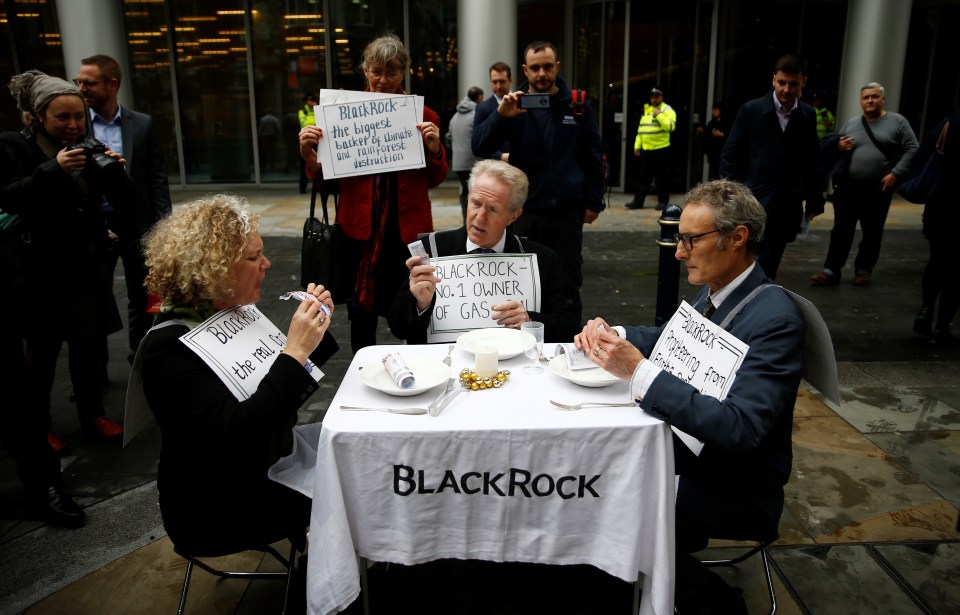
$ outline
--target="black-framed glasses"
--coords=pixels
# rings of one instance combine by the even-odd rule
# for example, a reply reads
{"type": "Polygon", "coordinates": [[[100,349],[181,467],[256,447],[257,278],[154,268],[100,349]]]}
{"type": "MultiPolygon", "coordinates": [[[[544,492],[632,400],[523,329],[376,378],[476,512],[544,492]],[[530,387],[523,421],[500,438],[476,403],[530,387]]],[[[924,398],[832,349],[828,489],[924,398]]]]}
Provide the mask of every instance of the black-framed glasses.
{"type": "Polygon", "coordinates": [[[78,87],[83,87],[90,88],[99,83],[103,83],[107,80],[104,79],[93,81],[89,80],[73,79],[73,83],[78,87]]]}
{"type": "Polygon", "coordinates": [[[694,240],[710,234],[720,232],[720,229],[714,229],[714,230],[692,235],[690,234],[674,234],[673,237],[674,241],[678,244],[682,243],[682,244],[687,251],[692,251],[694,244],[694,240]]]}

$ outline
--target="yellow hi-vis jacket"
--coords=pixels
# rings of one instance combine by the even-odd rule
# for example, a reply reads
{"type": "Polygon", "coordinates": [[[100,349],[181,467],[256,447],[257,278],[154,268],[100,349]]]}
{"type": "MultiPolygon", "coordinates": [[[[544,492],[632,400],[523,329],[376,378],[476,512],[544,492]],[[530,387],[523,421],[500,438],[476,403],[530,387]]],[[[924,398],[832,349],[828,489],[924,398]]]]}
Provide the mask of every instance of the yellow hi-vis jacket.
{"type": "Polygon", "coordinates": [[[300,123],[300,127],[303,128],[309,125],[309,126],[316,125],[313,107],[305,104],[298,112],[298,118],[300,123]]]}
{"type": "Polygon", "coordinates": [[[662,102],[658,107],[661,113],[655,117],[652,113],[654,107],[649,104],[644,104],[644,114],[640,120],[634,146],[634,150],[656,150],[665,148],[670,145],[670,133],[676,129],[676,112],[668,105],[662,102]]]}

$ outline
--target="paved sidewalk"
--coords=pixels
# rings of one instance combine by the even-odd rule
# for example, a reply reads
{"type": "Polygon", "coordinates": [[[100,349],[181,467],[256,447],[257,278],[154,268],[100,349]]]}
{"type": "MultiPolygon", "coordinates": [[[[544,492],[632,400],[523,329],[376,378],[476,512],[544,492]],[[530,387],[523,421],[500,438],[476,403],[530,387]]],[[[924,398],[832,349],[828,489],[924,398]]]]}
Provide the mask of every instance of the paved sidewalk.
{"type": "MultiPolygon", "coordinates": [[[[808,238],[788,246],[779,282],[814,302],[829,325],[839,366],[842,402],[838,408],[822,401],[816,392],[802,387],[794,423],[794,463],[778,545],[771,550],[780,613],[960,613],[960,536],[955,529],[960,499],[960,348],[936,349],[910,332],[920,295],[920,278],[928,250],[919,230],[920,207],[897,201],[892,208],[880,260],[871,286],[811,287],[807,278],[823,264],[831,223],[830,211],[816,221],[808,238]]],[[[20,519],[22,493],[10,459],[0,452],[0,613],[17,613],[33,604],[28,613],[165,613],[174,611],[183,569],[165,537],[156,504],[155,472],[160,443],[158,429],[149,428],[126,449],[83,441],[80,434],[63,359],[54,392],[54,425],[73,450],[63,461],[64,473],[90,520],[81,530],[63,530],[20,519]]],[[[606,613],[629,605],[629,586],[589,570],[511,569],[507,579],[502,571],[439,564],[419,571],[394,568],[372,570],[374,613],[388,613],[416,607],[425,612],[544,612],[606,613]],[[498,583],[521,577],[537,584],[515,587],[514,602],[491,603],[494,597],[477,594],[473,573],[498,583]],[[555,587],[582,585],[590,587],[589,595],[568,598],[555,587]],[[435,604],[426,597],[442,583],[453,589],[440,593],[435,604]],[[518,597],[525,589],[537,592],[532,604],[518,597]]],[[[656,298],[658,211],[624,209],[628,196],[614,194],[610,209],[585,230],[584,319],[599,314],[616,323],[652,323],[656,298]]],[[[289,305],[269,298],[297,287],[299,276],[299,237],[309,197],[292,190],[245,190],[244,194],[264,218],[265,249],[272,262],[260,307],[282,329],[289,323],[289,305]]],[[[273,588],[232,589],[197,571],[190,598],[211,612],[257,613],[278,603],[273,588]]],[[[110,337],[110,384],[106,391],[109,417],[121,420],[127,370],[121,333],[110,337]]],[[[352,356],[348,348],[328,363],[322,387],[300,414],[303,422],[320,420],[352,356]]],[[[765,612],[765,596],[758,558],[730,571],[732,582],[744,586],[751,612],[765,612]]],[[[432,191],[436,228],[459,226],[460,211],[454,183],[432,191]]],[[[333,333],[348,347],[346,319],[334,317],[333,333]]],[[[681,295],[691,299],[696,291],[682,280],[681,295]]],[[[181,202],[199,193],[177,192],[174,201],[181,202]]],[[[733,546],[715,545],[711,557],[733,546]]],[[[116,279],[117,294],[123,298],[122,278],[116,279]]],[[[394,342],[384,326],[380,340],[394,342]]]]}

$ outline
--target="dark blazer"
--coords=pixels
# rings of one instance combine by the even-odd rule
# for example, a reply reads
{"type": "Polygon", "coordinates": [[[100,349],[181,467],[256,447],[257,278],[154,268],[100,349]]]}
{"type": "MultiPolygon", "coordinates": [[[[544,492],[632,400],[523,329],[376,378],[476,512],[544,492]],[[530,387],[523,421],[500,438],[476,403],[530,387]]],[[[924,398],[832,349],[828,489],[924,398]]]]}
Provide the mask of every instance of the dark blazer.
{"type": "Polygon", "coordinates": [[[792,114],[786,130],[781,130],[771,90],[765,96],[746,102],[738,113],[721,154],[720,177],[746,184],[767,212],[766,236],[789,242],[795,240],[803,215],[802,201],[807,201],[807,215],[822,213],[825,201],[822,192],[822,174],[817,167],[819,153],[815,109],[802,101],[792,114]]]}
{"type": "MultiPolygon", "coordinates": [[[[227,549],[276,540],[290,534],[281,526],[285,513],[278,499],[283,497],[283,490],[266,476],[268,467],[285,452],[277,444],[287,441],[299,408],[319,386],[298,362],[284,353],[279,355],[253,395],[241,403],[203,360],[178,339],[189,330],[186,325],[173,325],[151,331],[140,350],[143,391],[161,430],[162,440],[158,471],[159,503],[165,527],[175,545],[227,549]]],[[[339,347],[328,331],[310,359],[321,366],[339,347]]]]}
{"type": "MultiPolygon", "coordinates": [[[[486,99],[476,107],[474,117],[474,130],[488,118],[492,113],[496,113],[499,105],[495,96],[491,94],[490,98],[486,99]]],[[[489,158],[500,160],[503,153],[509,153],[510,149],[509,141],[505,141],[498,149],[490,154],[489,158]]]]}
{"type": "Polygon", "coordinates": [[[135,211],[132,230],[137,238],[142,237],[158,220],[171,212],[171,201],[165,164],[159,140],[155,133],[151,116],[121,106],[121,120],[123,155],[126,162],[126,170],[138,187],[138,199],[135,211]]]}
{"type": "MultiPolygon", "coordinates": [[[[546,342],[570,342],[575,334],[580,331],[580,307],[579,294],[569,281],[561,268],[559,258],[552,249],[526,238],[519,239],[508,228],[504,253],[537,253],[541,285],[541,312],[529,312],[530,319],[544,323],[544,337],[546,342]]],[[[401,289],[388,314],[387,321],[392,333],[410,344],[421,344],[427,341],[427,331],[436,297],[432,300],[430,308],[421,315],[417,315],[416,300],[405,284],[401,289]]],[[[439,256],[464,255],[466,251],[467,232],[465,226],[460,228],[436,233],[436,240],[439,256]]],[[[430,244],[424,235],[423,243],[431,256],[430,244]]]]}
{"type": "MultiPolygon", "coordinates": [[[[678,515],[683,508],[715,511],[719,523],[746,538],[761,528],[776,528],[783,506],[783,489],[791,473],[792,452],[791,435],[794,405],[801,375],[804,340],[804,320],[793,300],[781,288],[772,287],[763,290],[734,317],[726,329],[750,347],[724,402],[698,393],[696,388],[665,372],[655,378],[640,405],[647,412],[703,441],[706,445],[696,459],[683,444],[676,443],[677,472],[682,475],[678,497],[678,515]]],[[[711,315],[712,322],[720,323],[746,295],[762,283],[770,283],[758,265],[747,278],[711,315]]],[[[648,357],[664,327],[627,328],[627,339],[648,357]]],[[[701,308],[707,296],[705,287],[694,303],[694,307],[701,308]]]]}

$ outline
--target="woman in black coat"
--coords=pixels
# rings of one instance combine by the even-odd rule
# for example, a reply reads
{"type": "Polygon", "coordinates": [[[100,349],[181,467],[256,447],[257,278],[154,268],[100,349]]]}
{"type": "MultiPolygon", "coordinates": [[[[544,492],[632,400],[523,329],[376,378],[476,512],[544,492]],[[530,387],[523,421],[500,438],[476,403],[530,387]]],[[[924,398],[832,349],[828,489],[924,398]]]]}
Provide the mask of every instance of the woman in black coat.
{"type": "Polygon", "coordinates": [[[143,393],[161,429],[162,441],[158,473],[161,511],[165,528],[174,544],[196,554],[240,551],[288,538],[299,544],[309,523],[310,498],[268,479],[267,468],[290,450],[299,407],[319,386],[309,370],[325,362],[338,348],[331,335],[325,335],[334,306],[328,291],[311,283],[306,291],[318,300],[303,299],[292,318],[284,346],[253,393],[241,402],[215,370],[179,338],[218,312],[230,307],[256,303],[269,265],[258,230],[259,219],[238,196],[215,195],[178,208],[150,231],[144,242],[149,273],[146,282],[149,291],[164,299],[157,324],[143,341],[134,364],[135,374],[139,364],[143,393]]]}
{"type": "Polygon", "coordinates": [[[27,381],[29,401],[24,411],[45,419],[49,430],[50,395],[57,360],[63,341],[68,343],[70,373],[81,425],[85,433],[96,437],[114,437],[122,433],[120,426],[106,418],[101,393],[102,367],[97,359],[105,335],[123,328],[113,293],[108,257],[116,239],[107,228],[102,207],[105,200],[122,216],[131,214],[137,198],[137,187],[123,169],[123,159],[88,136],[88,112],[80,91],[72,84],[35,70],[13,77],[8,85],[20,109],[33,115],[30,124],[18,132],[5,132],[0,137],[0,206],[4,213],[18,215],[13,236],[4,238],[17,244],[10,250],[15,256],[13,289],[4,288],[5,301],[16,301],[14,312],[22,326],[30,357],[27,381]]]}

